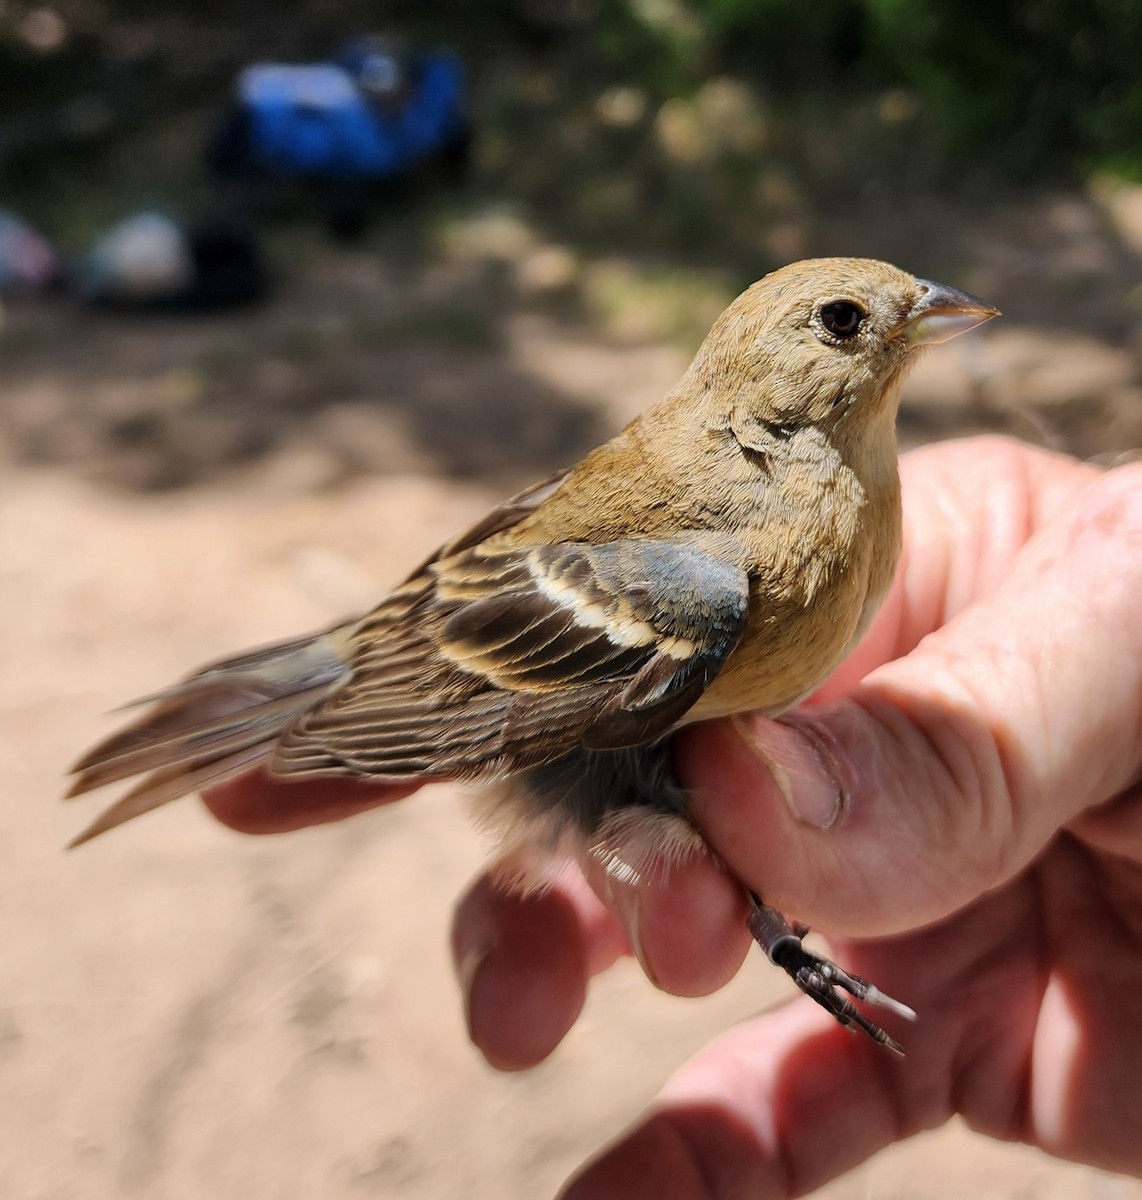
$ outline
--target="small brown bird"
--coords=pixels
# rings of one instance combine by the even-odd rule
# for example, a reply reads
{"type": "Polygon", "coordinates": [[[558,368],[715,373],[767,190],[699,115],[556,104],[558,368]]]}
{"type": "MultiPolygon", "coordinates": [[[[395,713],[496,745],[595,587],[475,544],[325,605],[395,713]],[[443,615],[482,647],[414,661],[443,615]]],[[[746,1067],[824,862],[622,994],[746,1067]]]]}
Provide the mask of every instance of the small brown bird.
{"type": "MultiPolygon", "coordinates": [[[[71,796],[142,773],[143,780],[74,840],[76,845],[171,800],[263,765],[280,777],[345,776],[391,782],[422,778],[504,781],[488,813],[513,841],[602,858],[611,870],[633,876],[705,846],[670,767],[669,734],[684,724],[749,710],[777,716],[817,688],[860,637],[890,586],[901,547],[901,509],[894,426],[902,380],[919,347],[946,340],[998,314],[973,297],[871,260],[837,258],[796,263],[770,274],[743,293],[718,319],[682,380],[665,399],[580,463],[517,495],[437,551],[370,613],[324,632],[222,661],[149,698],[144,716],[82,757],[71,796]]],[[[912,1011],[801,946],[800,931],[753,895],[749,928],[769,956],[836,1017],[897,1050],[899,1046],[837,989],[910,1017],[912,1011]]]]}

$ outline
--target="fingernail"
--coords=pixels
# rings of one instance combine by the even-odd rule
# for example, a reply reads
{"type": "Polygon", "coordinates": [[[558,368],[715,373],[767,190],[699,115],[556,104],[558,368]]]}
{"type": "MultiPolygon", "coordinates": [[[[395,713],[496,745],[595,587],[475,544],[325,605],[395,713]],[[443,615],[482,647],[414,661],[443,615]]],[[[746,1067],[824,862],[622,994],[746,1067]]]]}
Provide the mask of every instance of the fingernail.
{"type": "Polygon", "coordinates": [[[844,802],[844,793],[821,748],[814,739],[802,729],[783,722],[754,717],[735,719],[735,725],[742,739],[764,764],[796,819],[807,825],[823,829],[831,827],[839,818],[844,802]]]}
{"type": "Polygon", "coordinates": [[[630,886],[611,876],[608,876],[608,892],[613,907],[623,927],[632,951],[644,972],[652,984],[659,987],[657,978],[644,953],[641,934],[641,893],[638,888],[630,886]]]}
{"type": "Polygon", "coordinates": [[[494,951],[494,942],[489,938],[483,938],[476,941],[462,952],[457,961],[456,970],[461,990],[466,1025],[469,1037],[474,1042],[479,1045],[476,1026],[479,1022],[478,1004],[473,1001],[478,992],[478,977],[494,951]]]}

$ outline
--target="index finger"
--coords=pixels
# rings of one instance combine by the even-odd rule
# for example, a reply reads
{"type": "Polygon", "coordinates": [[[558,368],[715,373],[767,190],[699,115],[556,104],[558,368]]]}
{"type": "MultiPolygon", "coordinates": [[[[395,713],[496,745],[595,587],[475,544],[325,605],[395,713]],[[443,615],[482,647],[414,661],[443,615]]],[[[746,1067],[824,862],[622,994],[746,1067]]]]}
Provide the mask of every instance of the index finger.
{"type": "Polygon", "coordinates": [[[251,834],[279,833],[344,819],[370,809],[405,798],[420,788],[421,783],[387,784],[355,779],[314,777],[295,780],[275,777],[262,768],[202,792],[202,802],[216,819],[236,831],[251,834]]]}

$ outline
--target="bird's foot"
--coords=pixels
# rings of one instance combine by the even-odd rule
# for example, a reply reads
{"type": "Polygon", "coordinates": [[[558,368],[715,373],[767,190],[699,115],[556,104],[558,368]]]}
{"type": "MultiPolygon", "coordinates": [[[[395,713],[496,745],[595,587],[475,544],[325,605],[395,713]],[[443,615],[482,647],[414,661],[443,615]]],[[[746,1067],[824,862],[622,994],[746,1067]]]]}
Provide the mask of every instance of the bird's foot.
{"type": "Polygon", "coordinates": [[[881,1007],[909,1020],[915,1020],[916,1014],[911,1008],[888,996],[867,980],[846,972],[829,960],[803,948],[802,937],[809,931],[805,926],[792,927],[780,913],[751,895],[752,906],[748,924],[751,933],[771,962],[785,970],[803,992],[831,1013],[843,1025],[859,1028],[875,1042],[903,1055],[903,1047],[874,1022],[867,1018],[843,992],[864,1003],[881,1007]]]}

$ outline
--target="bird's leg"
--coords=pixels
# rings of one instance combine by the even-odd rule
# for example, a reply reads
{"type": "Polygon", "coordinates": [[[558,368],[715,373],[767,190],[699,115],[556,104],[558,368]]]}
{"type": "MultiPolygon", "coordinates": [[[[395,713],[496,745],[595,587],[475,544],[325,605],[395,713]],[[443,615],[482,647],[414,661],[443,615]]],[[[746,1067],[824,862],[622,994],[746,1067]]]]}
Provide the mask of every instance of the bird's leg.
{"type": "MultiPolygon", "coordinates": [[[[616,877],[638,878],[645,866],[694,852],[703,843],[688,815],[688,792],[674,779],[668,738],[647,745],[611,751],[576,750],[558,760],[536,766],[517,777],[528,812],[548,812],[593,839],[593,851],[616,877]]],[[[751,909],[747,927],[769,959],[788,973],[800,989],[833,1014],[842,1025],[858,1028],[878,1043],[902,1053],[900,1045],[861,1012],[843,991],[862,1002],[883,1007],[907,1019],[916,1018],[912,1010],[882,993],[869,982],[804,949],[802,939],[809,929],[802,925],[791,926],[782,915],[750,891],[751,909]]]]}
{"type": "Polygon", "coordinates": [[[886,995],[867,980],[847,973],[830,961],[805,949],[801,940],[809,929],[801,924],[792,928],[782,915],[751,892],[751,910],[748,920],[750,932],[771,962],[785,970],[803,992],[831,1013],[842,1025],[858,1027],[874,1041],[902,1055],[903,1047],[876,1024],[863,1015],[853,1002],[841,994],[840,989],[861,1001],[885,1008],[906,1019],[914,1020],[916,1015],[912,1009],[886,995]]]}

